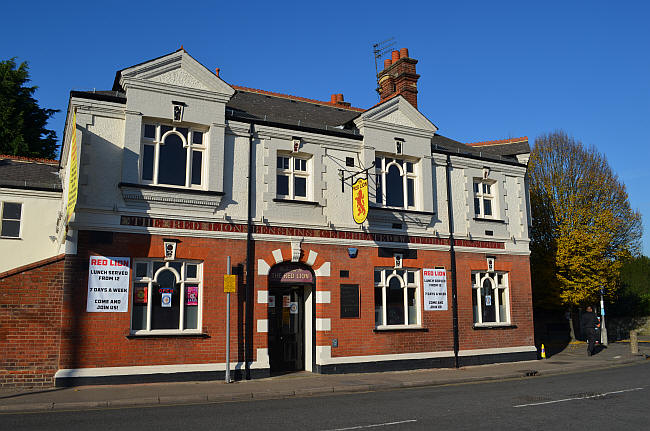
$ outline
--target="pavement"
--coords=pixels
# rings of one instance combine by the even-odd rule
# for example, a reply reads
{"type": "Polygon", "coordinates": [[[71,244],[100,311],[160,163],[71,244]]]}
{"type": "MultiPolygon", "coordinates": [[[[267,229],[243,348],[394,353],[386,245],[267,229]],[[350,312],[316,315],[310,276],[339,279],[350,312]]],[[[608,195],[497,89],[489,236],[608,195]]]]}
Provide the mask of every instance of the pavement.
{"type": "Polygon", "coordinates": [[[313,396],[419,387],[449,385],[464,383],[513,379],[581,372],[642,363],[650,359],[650,337],[639,338],[639,354],[631,354],[629,343],[624,341],[612,343],[593,356],[587,357],[585,342],[574,342],[564,346],[549,346],[546,351],[559,351],[546,359],[463,367],[456,369],[445,368],[374,373],[358,373],[327,375],[302,372],[260,379],[227,383],[220,381],[87,386],[67,388],[0,389],[0,414],[33,411],[55,411],[166,405],[215,403],[313,396]]]}

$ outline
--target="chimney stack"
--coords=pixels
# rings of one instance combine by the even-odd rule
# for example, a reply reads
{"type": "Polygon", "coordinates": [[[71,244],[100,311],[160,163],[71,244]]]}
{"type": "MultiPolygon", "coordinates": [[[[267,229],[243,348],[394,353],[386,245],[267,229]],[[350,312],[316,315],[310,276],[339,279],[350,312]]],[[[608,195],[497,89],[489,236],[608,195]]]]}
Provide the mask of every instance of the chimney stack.
{"type": "Polygon", "coordinates": [[[342,93],[337,93],[339,94],[332,94],[330,103],[333,105],[338,105],[346,107],[350,107],[352,105],[348,102],[344,102],[344,97],[342,93]]]}
{"type": "Polygon", "coordinates": [[[379,85],[377,89],[380,96],[380,103],[397,94],[400,94],[417,109],[417,82],[420,76],[416,72],[416,65],[418,61],[409,57],[408,48],[392,51],[391,58],[384,60],[384,69],[377,76],[379,85]]]}

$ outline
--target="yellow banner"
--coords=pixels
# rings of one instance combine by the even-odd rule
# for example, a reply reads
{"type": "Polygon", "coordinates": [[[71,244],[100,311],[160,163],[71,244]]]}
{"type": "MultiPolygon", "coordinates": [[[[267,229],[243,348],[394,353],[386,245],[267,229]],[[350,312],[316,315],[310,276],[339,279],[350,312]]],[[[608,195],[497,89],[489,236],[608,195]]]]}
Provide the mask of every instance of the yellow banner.
{"type": "Polygon", "coordinates": [[[368,189],[368,181],[364,178],[360,178],[352,185],[353,211],[353,215],[354,221],[358,224],[362,224],[367,218],[369,206],[368,189]]]}
{"type": "Polygon", "coordinates": [[[68,188],[67,216],[66,223],[69,223],[75,208],[77,200],[78,184],[77,141],[76,143],[76,111],[73,111],[72,124],[72,135],[70,147],[70,155],[69,159],[70,167],[70,172],[68,188]]]}

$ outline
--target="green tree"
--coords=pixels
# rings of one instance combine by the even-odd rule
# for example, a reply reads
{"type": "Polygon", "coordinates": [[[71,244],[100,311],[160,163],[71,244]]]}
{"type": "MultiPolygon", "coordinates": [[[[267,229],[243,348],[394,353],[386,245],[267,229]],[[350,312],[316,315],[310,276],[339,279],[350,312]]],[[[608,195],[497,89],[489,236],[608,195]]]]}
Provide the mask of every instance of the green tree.
{"type": "Polygon", "coordinates": [[[587,148],[561,131],[537,137],[529,165],[529,176],[532,220],[531,239],[531,258],[534,305],[546,309],[571,308],[594,303],[598,299],[601,286],[605,288],[608,296],[613,297],[619,286],[621,266],[626,259],[639,254],[642,229],[640,213],[631,209],[625,186],[613,172],[606,159],[593,146],[587,148]]]}
{"type": "Polygon", "coordinates": [[[631,317],[650,316],[650,258],[646,256],[639,256],[626,260],[621,267],[620,289],[616,297],[612,298],[609,313],[618,316],[631,317]]]}
{"type": "Polygon", "coordinates": [[[55,158],[57,148],[57,137],[54,131],[46,129],[47,120],[58,110],[40,108],[37,101],[33,96],[37,88],[25,85],[29,82],[28,64],[24,61],[18,67],[14,58],[8,60],[0,61],[0,154],[32,157],[55,158]]]}

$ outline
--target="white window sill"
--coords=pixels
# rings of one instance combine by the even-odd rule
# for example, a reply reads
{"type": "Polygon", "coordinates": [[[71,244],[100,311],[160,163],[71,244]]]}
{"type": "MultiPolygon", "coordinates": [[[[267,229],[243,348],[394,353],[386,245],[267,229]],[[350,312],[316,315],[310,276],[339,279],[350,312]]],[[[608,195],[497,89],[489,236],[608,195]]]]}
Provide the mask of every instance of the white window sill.
{"type": "Polygon", "coordinates": [[[0,236],[0,239],[4,239],[17,240],[22,240],[22,238],[20,237],[4,236],[0,236]]]}
{"type": "Polygon", "coordinates": [[[517,328],[517,325],[515,325],[511,323],[474,323],[473,326],[474,329],[498,329],[513,328],[517,328]]]}
{"type": "Polygon", "coordinates": [[[374,330],[375,332],[394,331],[410,330],[417,331],[424,331],[429,330],[419,325],[379,325],[381,326],[376,326],[374,330]]]}
{"type": "Polygon", "coordinates": [[[135,338],[168,337],[190,337],[205,338],[209,338],[210,336],[198,330],[186,330],[182,331],[178,330],[161,330],[145,331],[139,330],[141,331],[132,331],[126,338],[135,338]]]}

